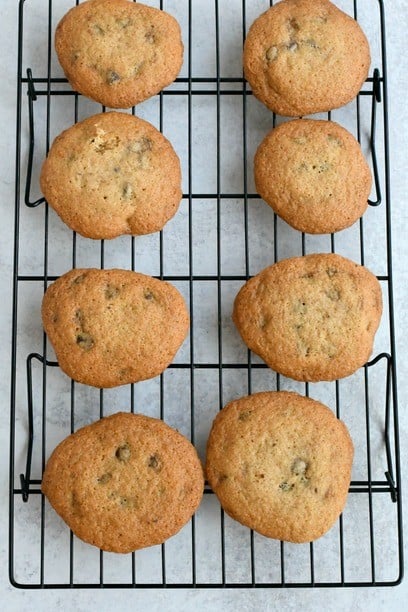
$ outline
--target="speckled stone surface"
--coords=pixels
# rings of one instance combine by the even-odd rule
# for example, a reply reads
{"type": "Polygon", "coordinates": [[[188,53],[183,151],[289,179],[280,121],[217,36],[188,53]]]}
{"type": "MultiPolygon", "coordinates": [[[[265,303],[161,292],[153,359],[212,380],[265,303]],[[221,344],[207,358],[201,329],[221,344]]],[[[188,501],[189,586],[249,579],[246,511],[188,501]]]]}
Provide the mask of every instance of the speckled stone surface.
{"type": "MultiPolygon", "coordinates": [[[[18,1],[3,0],[0,10],[4,30],[10,34],[0,41],[5,72],[2,83],[2,135],[0,141],[2,218],[0,248],[2,309],[0,331],[1,394],[4,406],[0,414],[1,489],[0,516],[0,589],[3,607],[7,612],[35,610],[108,610],[134,606],[155,610],[294,610],[311,611],[323,608],[329,612],[341,610],[373,611],[404,610],[408,595],[408,580],[396,588],[292,589],[137,590],[17,590],[8,581],[8,496],[10,363],[12,305],[13,225],[17,29],[18,1]]],[[[408,219],[405,201],[408,187],[405,168],[408,114],[402,87],[407,71],[405,47],[408,18],[404,0],[385,0],[388,50],[390,149],[393,238],[394,288],[400,416],[401,460],[404,492],[408,484],[406,475],[408,427],[406,379],[408,375],[405,327],[408,316],[408,246],[405,229],[408,219]]],[[[217,188],[217,164],[212,152],[216,131],[215,95],[211,100],[194,97],[194,190],[200,194],[217,188]]],[[[221,112],[222,124],[221,141],[229,154],[222,158],[222,190],[234,193],[242,190],[242,135],[235,140],[237,122],[242,125],[242,97],[233,95],[222,97],[221,112]]],[[[216,273],[216,201],[194,201],[195,274],[216,273]]],[[[214,17],[212,2],[194,1],[194,73],[207,76],[215,74],[214,17]]],[[[204,299],[216,305],[217,287],[203,287],[201,283],[195,289],[197,339],[194,347],[196,361],[217,360],[217,312],[213,308],[199,309],[204,299]]],[[[211,421],[219,407],[218,377],[205,370],[195,372],[196,427],[198,451],[202,454],[211,421]]],[[[239,202],[226,200],[222,210],[223,245],[221,256],[224,274],[241,274],[245,254],[241,243],[242,223],[235,214],[239,202]]],[[[164,263],[164,273],[188,274],[188,207],[183,202],[176,220],[162,236],[168,256],[164,263]]],[[[241,14],[226,10],[229,2],[218,3],[223,16],[221,70],[227,77],[240,74],[242,41],[241,14]]],[[[25,242],[20,261],[22,274],[40,274],[43,260],[42,210],[24,210],[22,225],[25,242]]],[[[30,287],[22,293],[20,304],[22,350],[41,350],[42,332],[35,312],[41,300],[42,286],[30,287]]],[[[258,247],[251,260],[251,274],[271,263],[270,232],[271,217],[264,203],[254,201],[249,221],[251,231],[257,231],[258,247]]],[[[188,436],[190,428],[188,383],[182,372],[174,369],[166,380],[166,393],[177,401],[177,412],[170,410],[165,416],[168,423],[188,436]]],[[[24,507],[25,542],[18,559],[19,571],[31,580],[32,546],[39,547],[38,525],[39,495],[24,507]]],[[[47,55],[43,47],[43,9],[26,0],[31,50],[22,65],[45,68],[47,55]]],[[[167,121],[177,106],[186,113],[187,103],[183,96],[166,96],[165,116],[166,134],[181,154],[185,191],[187,187],[185,144],[188,135],[186,121],[167,121]]],[[[60,392],[49,397],[54,412],[46,425],[51,445],[61,434],[60,424],[70,421],[65,408],[70,388],[54,368],[50,380],[60,392]]],[[[71,237],[52,217],[53,243],[49,256],[50,274],[57,275],[71,268],[71,237]]],[[[241,550],[248,550],[247,533],[228,522],[228,560],[236,582],[248,577],[248,559],[242,557],[241,550]]],[[[47,508],[46,520],[52,531],[54,545],[46,566],[47,575],[56,578],[68,569],[61,552],[66,544],[66,533],[47,508]]],[[[248,100],[248,145],[253,153],[272,122],[260,104],[248,100]]],[[[167,579],[191,578],[191,565],[184,565],[185,549],[189,553],[189,535],[183,531],[177,545],[170,543],[166,551],[171,570],[167,579]]],[[[225,289],[226,312],[223,318],[224,360],[234,360],[242,345],[233,333],[230,314],[233,298],[239,288],[238,284],[225,289]]],[[[395,566],[395,541],[388,529],[388,503],[375,542],[382,552],[379,574],[395,566]]],[[[158,252],[158,237],[146,237],[137,242],[138,270],[152,274],[160,274],[159,258],[150,255],[158,252]]],[[[199,580],[213,580],[212,568],[219,560],[219,533],[203,530],[198,550],[211,555],[212,563],[200,570],[199,580]]],[[[376,264],[375,254],[384,246],[383,226],[375,223],[372,212],[368,211],[366,241],[367,265],[376,264]]],[[[355,479],[364,477],[364,458],[359,447],[364,435],[364,418],[349,419],[356,447],[355,479]]],[[[119,238],[114,248],[106,247],[106,266],[129,266],[129,243],[119,238]]],[[[223,402],[247,392],[245,376],[234,377],[225,370],[223,402]]],[[[99,559],[77,546],[76,567],[80,567],[86,581],[98,571],[99,559]]],[[[86,389],[79,395],[88,407],[76,424],[76,428],[99,415],[98,395],[86,389]]],[[[17,432],[20,440],[26,439],[26,400],[25,379],[19,381],[17,432]]],[[[160,406],[149,400],[157,396],[157,380],[137,389],[138,400],[148,406],[151,416],[159,416],[160,406]]],[[[347,557],[347,570],[356,575],[369,569],[369,561],[355,547],[347,557]]],[[[287,549],[288,563],[295,557],[293,580],[309,568],[308,551],[287,549]]],[[[100,256],[79,241],[77,265],[99,266],[100,256]]],[[[74,118],[65,114],[61,95],[51,106],[54,119],[60,128],[68,127],[74,118]]],[[[176,14],[185,33],[189,29],[181,2],[167,1],[164,9],[176,14]]],[[[138,565],[139,576],[146,579],[148,568],[161,569],[158,557],[146,556],[138,565]]],[[[283,226],[279,257],[290,256],[294,236],[283,226]]],[[[208,521],[219,521],[219,508],[207,494],[203,508],[208,521]]],[[[267,7],[267,1],[247,0],[248,22],[267,7]]],[[[279,563],[274,547],[257,540],[258,553],[279,563]]],[[[46,143],[39,138],[33,175],[38,178],[46,143]]],[[[312,388],[315,399],[332,403],[333,397],[324,385],[312,388]]],[[[108,558],[104,564],[108,578],[123,569],[118,560],[108,558]]],[[[370,0],[375,7],[374,17],[365,15],[369,39],[377,22],[377,1],[370,0]]],[[[140,106],[144,117],[157,122],[158,107],[140,106]]],[[[17,470],[24,469],[25,447],[21,442],[16,450],[17,470]]],[[[55,3],[55,22],[72,3],[65,0],[55,3]]],[[[258,391],[271,382],[256,371],[253,378],[258,391]]],[[[95,106],[81,100],[80,115],[85,116],[95,112],[95,106]]],[[[353,239],[353,233],[339,237],[338,247],[353,239]]],[[[44,122],[44,97],[35,119],[44,122]]],[[[28,129],[26,113],[22,133],[27,143],[28,129]]],[[[120,395],[108,396],[123,408],[120,395]]],[[[346,510],[353,515],[359,509],[353,503],[346,510]]],[[[318,568],[330,577],[333,567],[318,568]]],[[[253,189],[252,171],[248,171],[249,189],[253,189]]],[[[42,466],[37,449],[34,466],[42,466]]],[[[179,359],[188,361],[188,346],[179,359]]],[[[188,76],[186,63],[180,75],[188,76]]],[[[58,74],[55,57],[51,68],[58,74]]],[[[348,253],[358,259],[359,251],[348,253]]],[[[354,537],[359,537],[357,521],[354,537]]],[[[382,471],[382,459],[376,469],[382,471]]],[[[404,502],[406,522],[408,507],[404,502]]]]}

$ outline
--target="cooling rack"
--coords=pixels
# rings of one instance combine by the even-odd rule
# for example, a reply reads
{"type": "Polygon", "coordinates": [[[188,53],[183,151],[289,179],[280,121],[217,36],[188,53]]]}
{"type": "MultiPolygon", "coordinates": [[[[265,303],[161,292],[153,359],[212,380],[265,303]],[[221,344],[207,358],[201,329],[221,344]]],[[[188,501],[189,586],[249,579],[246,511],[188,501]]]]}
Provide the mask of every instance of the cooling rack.
{"type": "Polygon", "coordinates": [[[111,241],[89,241],[69,231],[41,198],[38,183],[39,169],[53,138],[72,123],[104,109],[73,92],[60,71],[53,49],[54,26],[75,0],[20,0],[18,40],[15,213],[11,397],[9,574],[12,585],[25,589],[48,588],[308,587],[379,586],[399,584],[403,574],[402,526],[392,281],[386,56],[383,1],[339,0],[335,3],[362,23],[372,47],[372,70],[355,102],[321,117],[336,120],[357,136],[372,167],[374,186],[365,218],[337,235],[313,237],[295,231],[275,216],[255,192],[252,171],[253,152],[267,131],[281,121],[256,101],[242,75],[241,52],[246,32],[253,19],[271,4],[265,0],[147,1],[174,14],[181,24],[185,46],[185,65],[176,83],[132,111],[155,124],[173,142],[183,167],[183,200],[177,216],[158,234],[141,237],[124,237],[111,241]],[[313,544],[297,545],[268,540],[226,517],[208,486],[202,504],[190,523],[165,544],[125,556],[104,553],[77,540],[46,503],[40,491],[41,477],[47,457],[58,442],[82,425],[121,409],[160,417],[190,438],[204,459],[205,442],[215,413],[233,397],[266,389],[291,389],[325,402],[348,424],[355,446],[355,458],[347,506],[334,529],[313,544]],[[230,320],[233,299],[241,284],[261,269],[282,258],[314,252],[338,252],[368,266],[378,277],[384,294],[384,312],[371,361],[352,376],[332,383],[302,384],[275,374],[243,346],[230,320]],[[169,369],[156,379],[111,390],[96,390],[75,383],[62,374],[41,327],[40,300],[48,284],[68,269],[81,266],[130,268],[173,282],[190,304],[191,334],[169,369]]]}

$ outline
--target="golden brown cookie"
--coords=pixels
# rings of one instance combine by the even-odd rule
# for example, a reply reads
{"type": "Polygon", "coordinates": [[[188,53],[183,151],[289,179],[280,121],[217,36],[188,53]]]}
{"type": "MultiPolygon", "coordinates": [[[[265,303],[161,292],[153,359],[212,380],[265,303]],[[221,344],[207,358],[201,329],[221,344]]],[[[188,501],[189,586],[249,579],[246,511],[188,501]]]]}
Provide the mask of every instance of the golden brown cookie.
{"type": "Polygon", "coordinates": [[[121,412],[102,419],[78,430],[60,443],[49,458],[43,477],[42,490],[55,510],[67,524],[77,537],[105,551],[125,553],[161,543],[178,532],[189,520],[196,510],[202,498],[204,483],[202,466],[193,445],[186,438],[160,420],[141,415],[121,412]]]}
{"type": "Polygon", "coordinates": [[[136,382],[157,376],[170,364],[186,336],[189,328],[189,317],[183,297],[173,285],[146,275],[126,270],[74,269],[62,276],[48,287],[43,299],[42,308],[43,325],[56,354],[61,369],[75,381],[101,388],[106,388],[136,382]]]}
{"type": "Polygon", "coordinates": [[[123,234],[141,235],[159,231],[177,212],[182,197],[180,162],[170,142],[151,124],[130,114],[111,112],[92,116],[72,126],[56,138],[43,165],[40,179],[41,189],[48,202],[69,227],[86,237],[96,239],[110,239],[123,234]]]}
{"type": "Polygon", "coordinates": [[[128,108],[154,95],[175,80],[181,68],[183,60],[183,48],[180,27],[176,19],[164,11],[148,6],[126,0],[88,0],[69,10],[59,23],[55,35],[55,46],[59,61],[71,86],[80,93],[111,108],[128,108]]]}
{"type": "Polygon", "coordinates": [[[352,100],[358,93],[367,76],[370,65],[370,52],[368,42],[358,23],[327,0],[282,0],[257,18],[250,28],[245,42],[243,60],[245,75],[251,86],[255,96],[269,108],[280,115],[289,116],[300,116],[330,110],[344,105],[352,100]]]}
{"type": "Polygon", "coordinates": [[[336,232],[352,225],[366,210],[371,187],[371,173],[357,140],[346,130],[332,121],[297,119],[282,124],[274,129],[264,138],[255,155],[254,166],[255,183],[259,194],[274,210],[280,217],[297,230],[313,234],[336,232]]]}
{"type": "Polygon", "coordinates": [[[213,424],[207,446],[206,476],[225,511],[239,522],[270,538],[299,543],[312,541],[320,537],[331,528],[343,510],[346,502],[350,480],[353,455],[353,445],[346,427],[328,408],[319,402],[292,392],[262,392],[233,401],[220,411],[213,424]]]}
{"type": "Polygon", "coordinates": [[[249,348],[263,359],[269,367],[284,375],[300,381],[330,381],[350,375],[367,362],[372,351],[374,338],[382,313],[382,292],[377,278],[366,268],[336,254],[313,254],[283,260],[267,268],[248,281],[239,292],[234,302],[233,319],[242,338],[249,348]]]}

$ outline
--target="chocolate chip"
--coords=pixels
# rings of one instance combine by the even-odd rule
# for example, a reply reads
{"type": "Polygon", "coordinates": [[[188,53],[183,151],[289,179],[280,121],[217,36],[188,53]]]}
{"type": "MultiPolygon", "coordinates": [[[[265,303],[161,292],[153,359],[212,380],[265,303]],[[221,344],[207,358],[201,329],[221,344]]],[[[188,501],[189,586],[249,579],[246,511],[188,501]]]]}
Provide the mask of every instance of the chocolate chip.
{"type": "Polygon", "coordinates": [[[143,67],[145,63],[145,61],[142,61],[135,65],[133,69],[133,72],[135,76],[139,74],[143,67]]]}
{"type": "Polygon", "coordinates": [[[338,146],[341,147],[343,146],[343,143],[340,138],[337,137],[331,134],[328,134],[327,137],[328,142],[329,142],[338,146]]]}
{"type": "Polygon", "coordinates": [[[145,39],[149,44],[153,44],[155,41],[154,26],[152,25],[149,30],[145,33],[145,39]]]}
{"type": "Polygon", "coordinates": [[[144,136],[139,139],[132,142],[129,147],[132,152],[139,153],[144,153],[151,150],[153,145],[153,143],[151,139],[145,136],[144,136]]]}
{"type": "Polygon", "coordinates": [[[113,84],[121,80],[121,78],[117,72],[112,70],[109,70],[107,73],[106,79],[108,84],[113,84]]]}
{"type": "Polygon", "coordinates": [[[156,456],[151,456],[149,460],[148,466],[152,468],[156,468],[158,464],[158,460],[157,460],[156,456]]]}
{"type": "Polygon", "coordinates": [[[331,267],[326,269],[326,272],[329,277],[330,278],[331,278],[337,274],[337,269],[333,267],[331,267]]]}
{"type": "Polygon", "coordinates": [[[271,46],[266,52],[266,58],[268,62],[274,61],[277,59],[278,55],[278,48],[275,46],[271,46]]]}
{"type": "Polygon", "coordinates": [[[136,497],[131,497],[119,496],[119,502],[122,507],[127,508],[134,508],[138,506],[136,497]]]}
{"type": "Polygon", "coordinates": [[[340,292],[337,288],[333,287],[331,288],[325,292],[328,298],[332,301],[339,301],[341,297],[341,293],[340,292]]]}
{"type": "Polygon", "coordinates": [[[148,467],[152,469],[157,473],[161,471],[162,467],[161,462],[159,458],[156,454],[150,456],[148,462],[148,467]]]}
{"type": "Polygon", "coordinates": [[[289,22],[289,28],[295,31],[299,31],[300,29],[300,27],[298,23],[295,18],[291,18],[289,22]]]}
{"type": "Polygon", "coordinates": [[[129,461],[131,454],[131,452],[128,444],[126,443],[117,448],[115,454],[116,458],[121,462],[125,462],[129,461]]]}
{"type": "Polygon", "coordinates": [[[243,410],[245,411],[241,411],[238,416],[238,420],[243,422],[248,421],[253,411],[251,410],[243,410]]]}
{"type": "Polygon", "coordinates": [[[118,287],[114,286],[115,285],[108,284],[105,290],[105,298],[111,300],[117,297],[120,291],[118,287]]]}
{"type": "Polygon", "coordinates": [[[313,166],[313,169],[317,169],[319,174],[325,172],[326,172],[331,169],[331,164],[326,161],[323,162],[316,166],[313,166]]]}
{"type": "Polygon", "coordinates": [[[129,18],[118,18],[117,20],[116,18],[116,23],[121,27],[119,28],[125,29],[130,25],[132,24],[132,20],[129,18]]]}
{"type": "Polygon", "coordinates": [[[117,148],[120,142],[120,138],[117,136],[113,136],[105,140],[103,140],[98,136],[97,143],[95,138],[90,143],[96,143],[95,149],[95,152],[104,154],[106,150],[112,150],[117,148]]]}
{"type": "Polygon", "coordinates": [[[130,152],[135,153],[137,157],[137,161],[141,168],[147,169],[149,163],[149,156],[146,154],[153,149],[153,143],[151,139],[145,136],[141,138],[132,142],[128,147],[130,152]]]}
{"type": "Polygon", "coordinates": [[[82,328],[83,327],[84,317],[82,310],[78,309],[75,313],[75,320],[77,325],[82,328]]]}
{"type": "Polygon", "coordinates": [[[280,483],[279,488],[283,491],[288,492],[286,491],[290,491],[294,488],[294,484],[289,484],[289,483],[285,481],[285,482],[280,483]]]}
{"type": "Polygon", "coordinates": [[[92,26],[95,33],[102,36],[105,34],[105,30],[98,24],[93,24],[93,26],[92,26]]]}
{"type": "Polygon", "coordinates": [[[308,466],[307,462],[300,458],[296,458],[293,463],[291,467],[291,471],[297,476],[305,474],[308,466]]]}
{"type": "Polygon", "coordinates": [[[86,276],[85,272],[84,274],[79,275],[73,279],[72,284],[78,284],[82,283],[86,276]]]}
{"type": "Polygon", "coordinates": [[[296,458],[291,466],[291,470],[293,474],[299,478],[299,481],[305,485],[309,485],[309,479],[306,474],[308,467],[308,463],[300,458],[296,458]]]}
{"type": "Polygon", "coordinates": [[[294,304],[293,311],[298,314],[303,315],[307,313],[307,306],[305,302],[300,300],[294,304]]]}
{"type": "Polygon", "coordinates": [[[267,326],[269,323],[270,319],[262,316],[261,317],[259,321],[259,325],[260,329],[264,330],[267,326]]]}
{"type": "Polygon", "coordinates": [[[81,348],[86,351],[90,350],[94,345],[94,341],[90,334],[85,332],[82,332],[77,335],[76,341],[80,348],[81,348]]]}
{"type": "Polygon", "coordinates": [[[154,294],[149,290],[145,290],[144,293],[144,297],[145,299],[150,301],[154,299],[154,294]]]}
{"type": "Polygon", "coordinates": [[[99,478],[98,479],[98,483],[101,484],[105,484],[111,480],[112,476],[112,474],[110,473],[105,473],[99,478]]]}
{"type": "Polygon", "coordinates": [[[133,193],[133,189],[131,184],[129,183],[125,183],[122,188],[122,197],[126,199],[130,199],[132,197],[133,193]]]}

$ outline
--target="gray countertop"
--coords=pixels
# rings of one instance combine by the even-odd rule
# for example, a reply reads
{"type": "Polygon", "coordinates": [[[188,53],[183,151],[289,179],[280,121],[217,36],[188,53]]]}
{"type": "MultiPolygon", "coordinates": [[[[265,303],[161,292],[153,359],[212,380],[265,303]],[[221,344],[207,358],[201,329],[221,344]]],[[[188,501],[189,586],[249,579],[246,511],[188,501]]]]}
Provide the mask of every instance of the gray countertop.
{"type": "MultiPolygon", "coordinates": [[[[0,589],[4,610],[110,610],[114,605],[123,609],[180,610],[272,610],[278,607],[287,610],[378,610],[404,610],[408,599],[407,580],[397,587],[316,589],[184,589],[176,590],[128,589],[30,590],[11,587],[8,577],[8,502],[10,354],[12,301],[16,95],[18,0],[1,0],[0,11],[3,33],[0,41],[4,72],[0,105],[3,119],[0,143],[1,203],[3,211],[0,246],[1,284],[2,301],[0,335],[1,395],[4,407],[0,415],[1,488],[3,492],[0,503],[0,589]]],[[[407,81],[406,42],[408,15],[406,0],[385,0],[388,70],[393,265],[402,480],[403,493],[407,485],[407,358],[407,347],[404,332],[408,314],[407,309],[408,256],[406,195],[407,109],[405,90],[407,81]]],[[[192,142],[198,152],[195,160],[195,190],[202,193],[211,182],[216,182],[216,170],[211,153],[215,119],[214,108],[197,103],[195,111],[198,120],[192,142]]],[[[27,15],[25,53],[23,69],[29,65],[44,74],[43,22],[47,0],[26,0],[27,15]]],[[[211,246],[217,242],[208,216],[215,213],[215,207],[203,209],[197,201],[195,220],[197,274],[213,273],[216,263],[211,246]]],[[[24,210],[22,214],[21,268],[24,274],[41,274],[41,220],[24,210]]],[[[198,0],[193,3],[197,20],[193,57],[198,71],[205,71],[206,62],[215,60],[211,46],[213,1],[198,0]]],[[[21,340],[22,353],[41,348],[41,328],[35,309],[39,306],[42,287],[30,287],[19,301],[28,308],[22,317],[21,340]]],[[[20,548],[19,567],[22,582],[35,582],[36,555],[38,550],[36,497],[26,507],[27,539],[20,548]]],[[[164,237],[168,268],[185,276],[187,267],[185,240],[187,212],[181,207],[178,218],[164,237]]],[[[214,361],[216,344],[209,330],[214,323],[208,309],[200,311],[199,301],[211,300],[197,285],[197,329],[202,330],[195,348],[196,359],[203,362],[214,361]]],[[[226,10],[228,2],[221,0],[218,5],[223,18],[221,71],[229,77],[240,69],[240,54],[229,55],[228,48],[239,35],[233,15],[226,10]]],[[[395,567],[396,548],[386,528],[396,522],[387,504],[375,535],[379,566],[385,575],[395,567]]],[[[52,215],[51,224],[54,239],[50,243],[50,274],[60,274],[70,267],[68,230],[52,215]]],[[[233,275],[238,273],[242,249],[234,219],[234,203],[226,202],[225,210],[228,217],[222,264],[233,275]]],[[[209,377],[197,386],[197,440],[199,451],[203,455],[205,435],[218,405],[212,405],[207,415],[199,407],[215,396],[211,389],[219,383],[209,377]]],[[[365,241],[368,262],[381,275],[381,249],[384,244],[383,225],[368,217],[365,241]]],[[[48,454],[52,446],[63,434],[65,381],[56,374],[56,396],[50,399],[55,405],[55,418],[50,421],[48,454]]],[[[259,203],[259,250],[254,250],[252,274],[268,263],[266,224],[270,219],[263,203],[259,203]]],[[[60,524],[50,512],[48,516],[57,543],[50,548],[49,575],[57,579],[66,563],[63,544],[59,544],[60,524]]],[[[184,164],[185,123],[174,114],[170,122],[171,102],[167,101],[169,111],[164,116],[164,130],[175,145],[184,164]]],[[[253,148],[271,120],[257,101],[248,102],[250,126],[255,126],[248,139],[248,146],[253,148]]],[[[222,109],[222,144],[234,159],[238,145],[230,135],[234,130],[234,95],[229,106],[222,109]]],[[[240,556],[243,533],[231,526],[231,566],[237,571],[232,579],[246,580],[240,556]]],[[[377,12],[371,21],[370,10],[376,0],[360,0],[359,4],[373,51],[380,48],[376,27],[377,12]]],[[[24,470],[26,426],[24,407],[17,414],[18,441],[15,460],[17,472],[24,470]]],[[[158,247],[154,237],[141,240],[137,256],[142,271],[158,274],[148,254],[158,247]]],[[[203,517],[209,516],[209,525],[203,527],[202,549],[208,556],[208,567],[200,568],[203,577],[212,578],[211,540],[211,508],[205,507],[203,517]]],[[[347,566],[362,577],[367,564],[363,543],[348,550],[347,566]]],[[[226,157],[222,167],[224,189],[237,193],[241,174],[226,157]]],[[[129,265],[119,252],[125,243],[119,240],[106,246],[106,267],[129,265]]],[[[80,239],[78,249],[79,265],[98,265],[98,252],[80,239]]],[[[53,108],[53,136],[73,120],[64,114],[63,96],[53,108]]],[[[91,574],[96,552],[80,547],[77,562],[86,576],[91,574]]],[[[174,399],[168,401],[167,421],[188,433],[188,424],[173,405],[174,399]]],[[[226,355],[239,355],[240,348],[225,316],[226,355]]],[[[225,376],[225,401],[246,388],[239,379],[225,376]]],[[[168,387],[183,407],[183,390],[187,381],[173,377],[168,379],[168,387]]],[[[292,236],[283,227],[279,258],[293,254],[292,236]]],[[[82,420],[88,422],[97,415],[90,406],[95,395],[85,392],[77,397],[87,405],[82,420]]],[[[181,539],[180,549],[169,544],[168,557],[174,554],[174,575],[181,571],[183,543],[181,539]]],[[[356,235],[347,232],[339,241],[344,254],[353,253],[356,235]]],[[[121,571],[122,560],[107,558],[106,571],[116,580],[121,571]]],[[[248,13],[256,15],[269,3],[261,0],[247,0],[248,13]]],[[[168,0],[164,7],[178,15],[183,27],[183,3],[168,0]]],[[[73,4],[70,0],[53,0],[55,19],[73,4]]],[[[323,387],[312,386],[311,395],[330,403],[330,391],[323,387]]],[[[346,412],[357,446],[360,423],[358,418],[346,412]]],[[[140,107],[141,116],[157,122],[154,107],[147,104],[140,107]]],[[[33,193],[37,190],[38,172],[41,161],[41,141],[34,167],[33,193]]],[[[304,562],[304,552],[289,549],[289,557],[301,566],[304,562]]],[[[85,116],[98,111],[96,106],[84,101],[79,113],[85,116]]],[[[27,150],[27,115],[23,114],[22,134],[23,152],[27,150]]],[[[345,108],[344,114],[334,114],[333,119],[345,124],[352,121],[345,108]]],[[[140,565],[142,574],[154,560],[147,552],[140,565]]],[[[112,404],[124,401],[120,392],[107,395],[112,404]]],[[[264,556],[259,557],[259,572],[263,571],[262,562],[273,549],[265,545],[264,556]]],[[[21,378],[18,392],[25,404],[25,383],[21,378]]],[[[38,452],[34,457],[34,472],[41,463],[38,452]]],[[[269,382],[260,377],[256,384],[263,389],[269,382]]],[[[38,124],[44,121],[43,107],[39,106],[38,124]]],[[[352,5],[351,0],[342,0],[338,5],[345,8],[352,5]]],[[[235,288],[225,297],[227,305],[231,303],[235,288]]],[[[353,404],[345,389],[344,404],[353,404]]],[[[179,360],[189,357],[184,346],[179,360]]],[[[57,63],[53,56],[53,71],[59,75],[57,63]]],[[[356,460],[354,478],[358,480],[359,466],[356,460]]],[[[352,503],[347,509],[347,518],[354,512],[352,503]]],[[[361,535],[355,525],[356,543],[361,535]]],[[[308,245],[309,251],[316,245],[312,239],[308,245]]],[[[302,390],[289,382],[288,388],[302,390]]],[[[375,406],[375,379],[372,400],[375,406]]]]}

